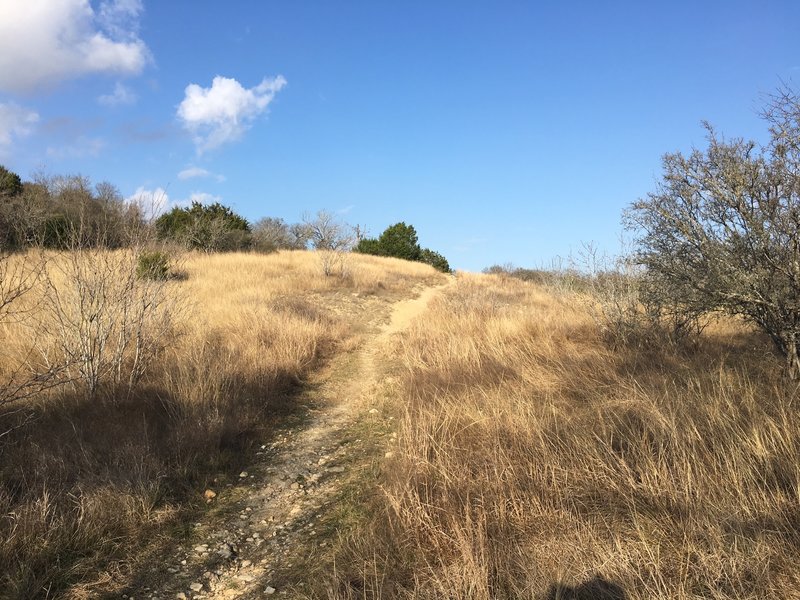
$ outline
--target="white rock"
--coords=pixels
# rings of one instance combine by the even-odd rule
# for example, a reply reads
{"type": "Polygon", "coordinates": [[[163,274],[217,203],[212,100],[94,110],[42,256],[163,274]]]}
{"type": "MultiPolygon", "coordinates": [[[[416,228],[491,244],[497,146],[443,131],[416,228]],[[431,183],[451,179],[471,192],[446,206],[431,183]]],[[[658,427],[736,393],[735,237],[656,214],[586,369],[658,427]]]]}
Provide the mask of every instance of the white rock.
{"type": "Polygon", "coordinates": [[[275,593],[275,588],[270,586],[267,586],[264,591],[265,594],[271,595],[275,593]]]}
{"type": "Polygon", "coordinates": [[[242,471],[239,475],[240,478],[244,478],[248,477],[248,472],[246,471],[242,471]]]}

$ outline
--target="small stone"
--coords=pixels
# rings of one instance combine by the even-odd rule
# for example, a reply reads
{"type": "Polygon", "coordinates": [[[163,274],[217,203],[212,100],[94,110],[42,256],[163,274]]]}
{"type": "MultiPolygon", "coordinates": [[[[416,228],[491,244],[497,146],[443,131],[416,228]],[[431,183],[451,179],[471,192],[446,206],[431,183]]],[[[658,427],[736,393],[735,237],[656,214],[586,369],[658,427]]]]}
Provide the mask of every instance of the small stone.
{"type": "Polygon", "coordinates": [[[207,503],[209,503],[218,495],[214,491],[210,489],[206,489],[203,494],[205,499],[207,503]]]}
{"type": "Polygon", "coordinates": [[[243,471],[239,474],[239,478],[246,478],[248,477],[248,473],[247,471],[243,471]]]}
{"type": "Polygon", "coordinates": [[[290,489],[295,490],[299,489],[299,483],[295,482],[290,485],[290,489]]]}
{"type": "Polygon", "coordinates": [[[375,414],[379,413],[378,409],[374,408],[373,408],[369,410],[369,414],[375,414]]]}
{"type": "Polygon", "coordinates": [[[194,548],[195,552],[200,553],[207,552],[208,548],[206,544],[201,544],[203,545],[199,545],[194,548]]]}
{"type": "Polygon", "coordinates": [[[248,560],[243,560],[241,564],[242,569],[243,568],[246,568],[252,565],[252,561],[248,560]]]}
{"type": "Polygon", "coordinates": [[[343,473],[345,470],[345,468],[341,466],[334,466],[336,467],[331,467],[327,469],[329,472],[336,473],[343,473]]]}
{"type": "Polygon", "coordinates": [[[185,593],[183,592],[178,592],[175,597],[176,599],[177,600],[187,600],[187,597],[185,593]]]}
{"type": "Polygon", "coordinates": [[[384,456],[386,457],[384,458],[391,458],[394,454],[393,452],[389,451],[390,452],[386,452],[384,456]]]}
{"type": "Polygon", "coordinates": [[[270,595],[274,594],[276,590],[274,587],[268,586],[267,586],[264,591],[264,593],[270,595]]]}
{"type": "Polygon", "coordinates": [[[194,592],[198,592],[202,591],[203,587],[203,585],[204,584],[195,582],[195,583],[190,584],[189,588],[194,592]]]}

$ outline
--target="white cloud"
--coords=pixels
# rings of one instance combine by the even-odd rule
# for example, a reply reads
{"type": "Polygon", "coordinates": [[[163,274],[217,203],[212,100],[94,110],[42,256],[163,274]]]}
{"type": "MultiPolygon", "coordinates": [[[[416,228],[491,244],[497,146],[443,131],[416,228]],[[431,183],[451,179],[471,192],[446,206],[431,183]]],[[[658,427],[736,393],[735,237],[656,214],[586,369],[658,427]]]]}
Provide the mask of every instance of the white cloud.
{"type": "Polygon", "coordinates": [[[36,124],[39,120],[39,115],[35,112],[13,103],[0,103],[0,152],[11,146],[12,142],[16,139],[29,135],[36,124]]]}
{"type": "Polygon", "coordinates": [[[222,182],[226,180],[224,175],[214,173],[202,168],[194,166],[190,166],[178,173],[178,178],[181,180],[185,180],[195,178],[209,178],[213,177],[218,182],[222,182]]]}
{"type": "Polygon", "coordinates": [[[135,93],[121,83],[117,82],[112,93],[99,96],[97,100],[101,104],[107,106],[127,105],[135,103],[137,99],[137,97],[135,93]]]}
{"type": "Polygon", "coordinates": [[[26,0],[21,2],[0,1],[0,90],[17,92],[28,91],[66,79],[92,73],[138,74],[151,57],[147,47],[138,36],[138,22],[142,9],[141,0],[107,0],[101,3],[96,13],[88,0],[26,0]]]}
{"type": "Polygon", "coordinates": [[[264,78],[260,84],[252,88],[246,89],[235,79],[216,76],[213,80],[210,88],[203,88],[196,84],[189,84],[185,90],[185,97],[178,108],[177,115],[188,131],[192,134],[199,153],[239,139],[253,124],[256,118],[265,111],[277,92],[281,90],[287,83],[283,77],[279,75],[273,78],[264,78]]]}

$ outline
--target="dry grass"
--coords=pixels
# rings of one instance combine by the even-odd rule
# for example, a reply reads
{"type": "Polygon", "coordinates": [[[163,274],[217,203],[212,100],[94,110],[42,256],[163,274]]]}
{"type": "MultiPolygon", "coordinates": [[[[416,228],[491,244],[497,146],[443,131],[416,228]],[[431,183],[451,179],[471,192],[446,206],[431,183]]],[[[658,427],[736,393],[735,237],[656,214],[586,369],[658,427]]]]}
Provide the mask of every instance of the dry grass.
{"type": "Polygon", "coordinates": [[[800,418],[796,385],[782,379],[768,342],[736,323],[717,323],[692,348],[610,349],[588,314],[567,297],[555,298],[534,285],[496,276],[461,276],[459,282],[398,340],[396,350],[400,383],[395,391],[398,438],[394,455],[385,466],[371,521],[352,532],[337,556],[337,575],[324,582],[319,594],[343,598],[628,598],[797,598],[800,587],[800,418]]]}
{"type": "MultiPolygon", "coordinates": [[[[415,284],[441,278],[428,266],[365,256],[348,256],[340,277],[325,277],[315,254],[297,251],[264,256],[247,254],[189,255],[181,266],[186,278],[167,282],[169,297],[182,299],[170,322],[161,332],[164,347],[131,394],[119,395],[119,388],[109,384],[89,400],[80,385],[62,385],[0,408],[0,466],[0,598],[93,597],[117,589],[135,574],[141,556],[158,556],[163,544],[173,544],[178,529],[201,505],[203,488],[216,478],[218,488],[234,478],[245,449],[255,441],[264,442],[283,417],[295,410],[295,393],[307,373],[337,348],[346,348],[355,331],[344,310],[355,295],[406,296],[415,284]]],[[[47,303],[37,301],[44,292],[40,284],[23,300],[32,311],[4,321],[0,333],[3,344],[0,373],[7,377],[26,361],[41,362],[41,356],[57,357],[60,341],[57,328],[45,327],[47,303]]],[[[58,270],[72,259],[69,255],[49,256],[49,270],[56,287],[63,293],[69,282],[58,270]]],[[[86,261],[117,260],[88,252],[86,261]]]]}

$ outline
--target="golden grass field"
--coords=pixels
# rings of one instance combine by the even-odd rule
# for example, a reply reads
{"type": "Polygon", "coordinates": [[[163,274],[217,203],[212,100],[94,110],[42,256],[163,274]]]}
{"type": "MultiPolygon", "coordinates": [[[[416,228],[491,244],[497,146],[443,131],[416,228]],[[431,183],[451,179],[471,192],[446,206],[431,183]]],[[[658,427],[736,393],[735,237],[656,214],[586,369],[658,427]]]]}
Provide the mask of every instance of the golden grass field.
{"type": "MultiPolygon", "coordinates": [[[[330,559],[336,568],[308,571],[308,598],[509,599],[800,598],[800,426],[797,385],[785,379],[767,341],[740,322],[716,321],[695,343],[613,347],[606,343],[582,296],[496,275],[461,275],[432,301],[426,313],[397,335],[383,355],[389,428],[397,434],[393,454],[364,477],[358,517],[340,526],[330,559]]],[[[349,256],[343,274],[325,277],[313,252],[283,252],[271,255],[237,254],[189,255],[180,266],[186,278],[165,283],[175,301],[165,345],[133,393],[115,397],[112,385],[88,400],[78,386],[54,388],[24,402],[21,411],[3,416],[1,433],[27,415],[31,420],[0,439],[0,598],[93,598],[111,591],[183,534],[186,522],[202,508],[202,491],[212,477],[223,483],[236,475],[247,445],[268,439],[271,431],[290,416],[306,375],[334,353],[350,351],[358,342],[358,317],[366,298],[383,303],[413,296],[415,287],[440,283],[443,277],[424,265],[366,256],[349,256]]],[[[59,340],[33,336],[39,319],[34,311],[2,326],[4,374],[8,376],[34,343],[56,354],[59,340]]],[[[50,269],[65,257],[51,257],[50,269]]]]}
{"type": "MultiPolygon", "coordinates": [[[[325,277],[314,252],[294,251],[267,255],[245,254],[187,255],[178,266],[184,277],[163,283],[170,320],[154,321],[155,337],[163,346],[132,393],[122,393],[120,386],[101,386],[96,396],[87,400],[80,382],[46,390],[24,401],[0,407],[0,457],[0,598],[94,598],[125,582],[141,560],[155,560],[197,508],[208,480],[234,475],[247,445],[269,439],[270,431],[295,409],[293,400],[306,374],[332,353],[349,349],[359,332],[345,310],[361,297],[383,302],[410,296],[413,286],[442,278],[427,265],[356,255],[347,257],[344,273],[325,277]]],[[[3,345],[0,373],[6,381],[26,361],[43,369],[43,356],[56,360],[63,340],[42,298],[48,278],[57,289],[65,318],[97,309],[87,291],[102,289],[115,298],[133,265],[128,253],[86,252],[82,255],[47,255],[47,273],[18,305],[25,310],[4,321],[0,333],[3,345]],[[82,301],[71,278],[77,272],[84,280],[82,301]]],[[[122,367],[131,365],[133,350],[127,348],[122,367]]],[[[80,322],[91,331],[91,318],[80,322]]],[[[40,263],[29,255],[28,266],[40,263]]],[[[9,259],[22,264],[23,256],[9,259]]]]}
{"type": "Polygon", "coordinates": [[[581,299],[571,294],[556,296],[540,287],[501,276],[463,275],[396,343],[394,351],[400,382],[392,392],[399,427],[395,455],[383,469],[370,518],[342,544],[338,578],[326,585],[340,598],[564,598],[575,599],[788,598],[800,595],[800,418],[796,385],[784,379],[767,341],[734,322],[713,324],[696,345],[687,348],[609,349],[581,299]]]}

